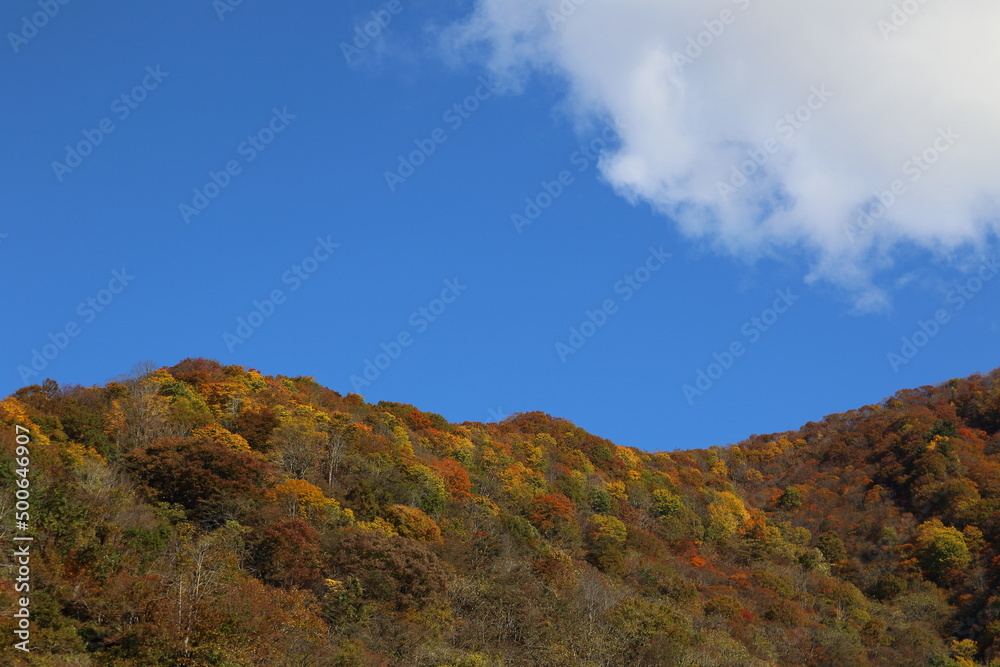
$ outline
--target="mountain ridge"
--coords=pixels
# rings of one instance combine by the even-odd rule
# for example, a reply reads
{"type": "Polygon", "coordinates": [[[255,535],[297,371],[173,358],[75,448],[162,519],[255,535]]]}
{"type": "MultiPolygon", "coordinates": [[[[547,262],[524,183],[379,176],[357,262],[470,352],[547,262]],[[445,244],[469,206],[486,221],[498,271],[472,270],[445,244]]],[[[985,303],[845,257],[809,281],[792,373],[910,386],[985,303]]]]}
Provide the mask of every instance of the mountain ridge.
{"type": "MultiPolygon", "coordinates": [[[[306,377],[273,376],[204,359],[188,359],[168,368],[144,368],[101,387],[61,387],[52,380],[20,389],[0,403],[0,498],[7,515],[14,509],[18,426],[31,432],[32,529],[38,545],[32,590],[34,664],[621,665],[1000,665],[1000,370],[916,389],[785,432],[752,436],[731,446],[652,453],[621,446],[542,412],[519,413],[496,423],[453,423],[411,405],[339,394],[306,377]]],[[[0,579],[0,594],[7,608],[16,608],[14,579],[0,579]]],[[[13,616],[0,623],[13,636],[13,616]]]]}

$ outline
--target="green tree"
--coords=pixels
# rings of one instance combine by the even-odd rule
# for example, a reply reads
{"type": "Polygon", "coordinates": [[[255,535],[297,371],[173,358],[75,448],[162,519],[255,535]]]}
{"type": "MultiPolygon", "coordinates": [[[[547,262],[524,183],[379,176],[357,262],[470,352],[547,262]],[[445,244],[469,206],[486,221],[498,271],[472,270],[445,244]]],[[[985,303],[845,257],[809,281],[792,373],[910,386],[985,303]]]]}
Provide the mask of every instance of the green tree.
{"type": "Polygon", "coordinates": [[[613,505],[611,494],[605,489],[600,487],[596,487],[589,490],[589,500],[591,508],[596,512],[603,514],[609,513],[613,505]]]}
{"type": "Polygon", "coordinates": [[[652,492],[653,501],[654,501],[653,511],[656,516],[660,518],[668,518],[680,514],[683,508],[683,501],[678,495],[666,489],[657,489],[652,492]]]}
{"type": "Polygon", "coordinates": [[[826,560],[831,563],[837,563],[847,558],[847,552],[845,547],[839,536],[834,532],[826,532],[818,538],[816,546],[823,554],[826,560]]]}
{"type": "Polygon", "coordinates": [[[797,488],[793,486],[788,486],[782,493],[778,500],[778,506],[787,510],[795,510],[800,508],[803,503],[803,497],[801,491],[797,488]]]}
{"type": "Polygon", "coordinates": [[[589,555],[590,559],[596,566],[605,571],[619,571],[623,561],[623,550],[627,537],[627,529],[623,522],[616,517],[605,515],[594,515],[589,522],[587,533],[587,537],[590,548],[589,555]]]}

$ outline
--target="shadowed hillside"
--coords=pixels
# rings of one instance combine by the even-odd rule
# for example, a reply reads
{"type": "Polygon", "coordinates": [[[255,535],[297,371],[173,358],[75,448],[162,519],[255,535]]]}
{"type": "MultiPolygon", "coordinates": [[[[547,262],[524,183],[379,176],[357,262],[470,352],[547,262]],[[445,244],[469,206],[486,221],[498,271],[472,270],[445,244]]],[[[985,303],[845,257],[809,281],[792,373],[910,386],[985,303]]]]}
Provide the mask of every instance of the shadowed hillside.
{"type": "MultiPolygon", "coordinates": [[[[171,368],[145,370],[102,387],[29,386],[0,402],[0,531],[7,546],[16,535],[31,534],[31,654],[13,649],[20,595],[11,547],[0,551],[3,652],[8,665],[419,665],[428,667],[686,665],[1000,665],[1000,372],[899,393],[884,402],[808,424],[796,432],[752,437],[731,447],[653,454],[625,448],[542,413],[518,414],[498,424],[456,423],[403,403],[368,404],[358,394],[341,395],[306,377],[271,376],[202,359],[188,359],[171,368]],[[30,494],[29,532],[15,528],[18,481],[27,475],[30,494]]],[[[659,425],[669,441],[669,419],[659,425]]]]}

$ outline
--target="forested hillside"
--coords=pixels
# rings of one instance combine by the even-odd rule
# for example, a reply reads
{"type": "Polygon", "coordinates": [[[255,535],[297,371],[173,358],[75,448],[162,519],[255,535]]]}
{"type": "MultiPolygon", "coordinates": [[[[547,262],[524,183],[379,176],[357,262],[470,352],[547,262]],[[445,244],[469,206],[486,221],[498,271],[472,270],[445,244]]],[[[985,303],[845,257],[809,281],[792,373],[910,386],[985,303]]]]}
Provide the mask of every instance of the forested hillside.
{"type": "Polygon", "coordinates": [[[171,368],[149,369],[97,388],[36,384],[0,401],[0,588],[2,655],[9,665],[416,665],[434,667],[713,665],[1000,665],[1000,372],[899,393],[884,402],[808,424],[796,432],[753,437],[733,446],[683,452],[684,442],[671,442],[669,419],[660,424],[668,453],[647,453],[615,444],[544,413],[518,414],[498,424],[452,423],[403,403],[368,404],[357,394],[340,395],[307,377],[271,376],[202,359],[188,359],[171,368]],[[20,604],[13,538],[30,534],[30,654],[14,649],[20,604]],[[15,524],[18,482],[27,475],[30,507],[27,532],[15,524]]]}

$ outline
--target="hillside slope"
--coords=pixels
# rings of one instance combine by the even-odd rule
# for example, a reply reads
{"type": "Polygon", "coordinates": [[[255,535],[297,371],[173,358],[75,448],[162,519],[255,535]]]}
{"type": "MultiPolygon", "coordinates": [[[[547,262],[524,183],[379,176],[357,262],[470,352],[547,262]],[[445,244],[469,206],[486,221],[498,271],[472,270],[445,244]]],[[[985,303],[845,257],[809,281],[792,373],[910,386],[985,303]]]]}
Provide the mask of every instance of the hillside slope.
{"type": "Polygon", "coordinates": [[[358,394],[340,395],[305,377],[271,376],[202,359],[188,359],[171,368],[151,369],[100,387],[60,387],[52,381],[22,389],[0,403],[0,533],[8,546],[16,535],[30,534],[31,654],[12,648],[20,597],[12,548],[0,552],[3,656],[9,665],[415,665],[465,667],[499,665],[1000,665],[1000,371],[917,390],[783,434],[756,436],[729,448],[651,454],[620,446],[543,413],[520,414],[497,424],[453,423],[401,403],[368,404],[358,394]],[[29,533],[15,528],[18,481],[27,474],[30,497],[29,533]]]}

